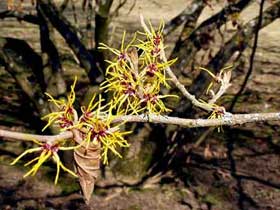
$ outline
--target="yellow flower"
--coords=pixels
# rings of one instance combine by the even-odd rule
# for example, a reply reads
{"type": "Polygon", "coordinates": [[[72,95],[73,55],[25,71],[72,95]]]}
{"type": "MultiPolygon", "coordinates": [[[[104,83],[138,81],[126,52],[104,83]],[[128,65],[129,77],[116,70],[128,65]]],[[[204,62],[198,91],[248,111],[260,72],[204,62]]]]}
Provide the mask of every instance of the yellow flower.
{"type": "Polygon", "coordinates": [[[159,93],[162,85],[169,87],[168,82],[167,84],[168,79],[166,76],[165,69],[172,65],[177,60],[175,59],[165,62],[160,57],[161,50],[164,50],[163,38],[162,34],[164,25],[162,21],[159,27],[156,31],[150,23],[150,28],[144,28],[144,32],[138,32],[139,35],[144,35],[145,42],[139,39],[136,40],[136,35],[127,46],[124,46],[124,41],[125,33],[124,33],[120,50],[111,48],[104,44],[102,44],[100,49],[105,49],[109,50],[119,57],[113,61],[108,61],[110,65],[107,69],[106,73],[108,77],[104,83],[102,83],[101,88],[107,92],[109,91],[113,93],[113,108],[116,110],[117,114],[134,114],[136,115],[144,112],[161,114],[172,110],[167,109],[161,99],[168,97],[175,97],[172,95],[160,95],[159,93]]]}
{"type": "Polygon", "coordinates": [[[104,50],[108,50],[117,56],[117,58],[113,60],[115,61],[111,61],[105,60],[110,64],[106,70],[106,74],[107,74],[112,70],[113,72],[116,71],[122,70],[122,68],[126,69],[130,69],[133,68],[133,64],[129,56],[128,55],[128,50],[132,45],[134,42],[136,38],[136,33],[133,38],[126,47],[124,43],[125,41],[126,32],[124,31],[121,44],[120,50],[110,47],[107,45],[103,43],[100,44],[99,49],[104,50]]]}
{"type": "Polygon", "coordinates": [[[98,102],[94,103],[96,96],[94,95],[91,100],[87,107],[82,107],[83,114],[80,118],[78,123],[79,127],[78,128],[82,134],[82,136],[87,148],[90,143],[94,143],[101,144],[102,156],[104,164],[108,164],[108,151],[112,151],[117,156],[121,157],[120,153],[117,150],[118,147],[128,147],[129,145],[125,139],[124,140],[124,135],[131,133],[129,132],[121,132],[120,129],[121,124],[116,125],[111,129],[111,125],[116,116],[112,114],[113,107],[112,103],[107,103],[109,104],[102,105],[103,100],[99,94],[98,102]]]}
{"type": "Polygon", "coordinates": [[[57,170],[55,179],[54,183],[57,184],[59,176],[60,171],[60,167],[61,168],[65,171],[71,174],[72,176],[77,177],[77,175],[72,171],[64,166],[59,157],[57,153],[60,150],[71,150],[77,148],[75,147],[62,147],[57,144],[58,143],[52,144],[46,143],[42,143],[36,140],[33,141],[40,146],[35,148],[29,149],[25,151],[14,160],[11,164],[12,165],[16,164],[21,158],[30,153],[36,153],[36,152],[40,154],[39,156],[26,163],[24,166],[27,166],[31,164],[35,163],[31,169],[24,175],[24,178],[30,175],[33,176],[35,175],[44,162],[45,162],[50,158],[51,158],[55,161],[57,166],[57,170]]]}
{"type": "Polygon", "coordinates": [[[107,103],[104,105],[102,105],[102,102],[106,101],[103,99],[102,98],[100,94],[97,102],[95,102],[96,98],[96,95],[93,95],[88,105],[86,106],[82,106],[81,108],[82,114],[76,127],[79,128],[86,126],[92,122],[92,119],[95,119],[95,116],[98,116],[102,118],[106,118],[111,109],[111,102],[107,103]]]}
{"type": "Polygon", "coordinates": [[[43,117],[42,119],[48,119],[48,123],[47,124],[42,130],[43,131],[52,124],[58,124],[61,129],[61,131],[69,129],[74,126],[75,122],[78,120],[77,113],[73,106],[73,104],[75,101],[75,93],[74,89],[76,84],[77,78],[76,76],[74,82],[71,88],[71,89],[70,93],[67,98],[67,101],[63,100],[64,99],[58,100],[54,99],[50,94],[46,93],[46,95],[50,98],[49,101],[53,103],[57,108],[59,111],[52,112],[43,117]]]}
{"type": "Polygon", "coordinates": [[[144,112],[148,114],[156,114],[161,115],[159,114],[166,113],[172,111],[172,110],[167,108],[162,100],[163,98],[172,97],[178,97],[174,95],[158,95],[152,94],[146,93],[148,94],[144,94],[144,96],[142,100],[141,101],[141,105],[145,111],[144,112]]]}
{"type": "Polygon", "coordinates": [[[120,114],[122,109],[124,114],[132,113],[136,114],[138,113],[137,106],[138,102],[137,104],[138,96],[137,96],[141,83],[140,85],[140,80],[135,81],[131,74],[125,73],[127,74],[119,75],[119,77],[114,77],[107,80],[107,84],[105,84],[102,88],[107,90],[104,92],[111,91],[113,94],[113,100],[114,108],[118,109],[117,110],[117,113],[120,114]]]}

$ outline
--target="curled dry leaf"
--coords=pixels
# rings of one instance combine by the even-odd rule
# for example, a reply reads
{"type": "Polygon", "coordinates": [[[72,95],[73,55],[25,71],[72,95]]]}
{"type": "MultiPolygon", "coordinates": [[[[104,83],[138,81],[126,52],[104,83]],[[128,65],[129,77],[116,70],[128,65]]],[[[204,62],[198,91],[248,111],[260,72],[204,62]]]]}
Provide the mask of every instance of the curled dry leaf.
{"type": "Polygon", "coordinates": [[[79,177],[79,181],[82,192],[86,203],[89,204],[91,196],[92,193],[94,189],[94,185],[97,178],[100,166],[100,144],[97,144],[91,143],[88,145],[83,145],[75,150],[74,153],[74,157],[77,173],[79,177]]]}

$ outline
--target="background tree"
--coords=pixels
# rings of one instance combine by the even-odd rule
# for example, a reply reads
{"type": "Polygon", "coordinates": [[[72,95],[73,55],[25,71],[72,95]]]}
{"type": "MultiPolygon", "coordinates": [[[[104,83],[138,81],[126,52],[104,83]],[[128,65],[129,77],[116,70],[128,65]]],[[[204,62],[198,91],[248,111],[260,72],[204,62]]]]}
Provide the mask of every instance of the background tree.
{"type": "MultiPolygon", "coordinates": [[[[0,12],[0,17],[4,22],[12,18],[35,25],[39,32],[40,48],[36,49],[22,38],[0,37],[0,63],[5,68],[1,70],[2,77],[1,94],[1,125],[6,126],[20,126],[36,133],[40,132],[44,124],[40,118],[55,110],[43,92],[47,92],[56,98],[67,98],[67,88],[71,83],[72,74],[79,74],[79,83],[77,87],[77,98],[80,105],[88,104],[92,93],[99,92],[98,86],[104,79],[104,73],[107,65],[104,59],[110,59],[111,55],[99,50],[100,43],[113,44],[114,35],[114,26],[112,22],[124,6],[128,5],[126,0],[115,3],[111,0],[93,2],[89,0],[80,1],[66,0],[59,2],[48,0],[38,0],[33,5],[25,8],[18,2],[8,1],[8,10],[0,12]],[[72,73],[68,67],[79,69],[72,73]],[[78,16],[82,10],[84,15],[78,16]],[[8,93],[14,90],[12,95],[8,93]]],[[[222,2],[224,7],[215,14],[199,24],[198,19],[205,8],[214,7],[217,2],[194,0],[186,3],[186,8],[167,23],[163,32],[166,41],[176,29],[180,35],[176,35],[175,45],[170,54],[170,59],[178,58],[172,69],[179,81],[197,98],[206,99],[210,97],[203,95],[212,79],[207,72],[198,67],[205,67],[216,75],[225,66],[233,64],[235,69],[244,68],[244,52],[253,39],[252,52],[249,64],[248,72],[241,72],[246,75],[236,97],[223,99],[218,102],[233,113],[238,98],[244,91],[253,69],[254,55],[257,48],[258,34],[259,30],[276,20],[280,14],[280,1],[267,1],[264,9],[264,0],[260,2],[258,16],[247,22],[241,22],[240,13],[254,2],[247,0],[222,2]]],[[[134,132],[132,139],[139,139],[130,142],[131,146],[128,150],[122,151],[125,161],[113,158],[109,167],[102,167],[102,179],[97,184],[101,187],[118,186],[145,187],[161,182],[168,178],[180,177],[187,186],[189,181],[185,179],[187,175],[184,165],[186,161],[197,158],[198,152],[193,151],[202,144],[204,159],[210,159],[217,158],[208,143],[204,142],[213,130],[191,129],[162,125],[150,125],[137,123],[127,127],[134,132]]],[[[179,101],[169,100],[168,105],[174,110],[170,116],[187,118],[198,117],[206,117],[210,114],[204,111],[191,100],[187,104],[183,90],[179,101]]],[[[218,133],[226,136],[227,156],[230,162],[230,174],[237,180],[238,202],[240,208],[246,208],[247,202],[251,205],[257,205],[243,194],[241,176],[237,174],[232,153],[234,141],[227,136],[232,135],[232,130],[226,127],[224,134],[218,133]]],[[[55,128],[50,127],[47,133],[52,134],[58,133],[55,128]]],[[[176,86],[170,90],[163,90],[172,93],[177,92],[176,86]]],[[[71,162],[71,157],[65,153],[65,160],[71,162]]],[[[233,70],[232,74],[235,78],[240,72],[233,70]]],[[[136,3],[132,3],[129,12],[136,3]]],[[[118,46],[119,42],[113,45],[118,46]]]]}

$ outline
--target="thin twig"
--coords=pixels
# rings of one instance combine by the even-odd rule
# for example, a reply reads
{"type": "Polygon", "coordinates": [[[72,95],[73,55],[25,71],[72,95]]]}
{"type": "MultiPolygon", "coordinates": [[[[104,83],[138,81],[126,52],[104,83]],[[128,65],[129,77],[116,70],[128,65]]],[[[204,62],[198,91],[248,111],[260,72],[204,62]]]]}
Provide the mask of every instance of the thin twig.
{"type": "Polygon", "coordinates": [[[215,104],[218,99],[224,94],[231,85],[230,81],[231,77],[231,70],[227,70],[225,73],[224,70],[233,68],[230,66],[225,68],[220,72],[220,84],[221,82],[219,89],[208,102],[210,104],[215,104]]]}
{"type": "Polygon", "coordinates": [[[280,112],[272,113],[264,113],[242,114],[233,114],[226,112],[223,118],[219,119],[189,119],[174,117],[164,116],[151,114],[147,116],[146,114],[121,116],[112,121],[113,123],[118,122],[143,122],[156,123],[169,124],[178,125],[184,127],[192,128],[197,127],[207,127],[227,125],[231,126],[234,125],[239,125],[252,122],[267,121],[280,121],[280,112]]]}
{"type": "Polygon", "coordinates": [[[62,132],[56,135],[39,135],[35,134],[23,133],[19,132],[11,131],[0,129],[0,137],[10,138],[12,139],[24,141],[32,141],[36,140],[42,142],[47,142],[49,143],[64,139],[68,139],[73,138],[73,133],[70,131],[68,131],[62,132]]]}
{"type": "Polygon", "coordinates": [[[122,0],[124,1],[120,0],[119,1],[118,5],[117,5],[115,10],[112,12],[110,16],[112,17],[110,18],[117,17],[119,14],[119,10],[126,4],[127,0],[122,0]]]}
{"type": "MultiPolygon", "coordinates": [[[[170,67],[169,66],[165,68],[166,72],[171,79],[171,80],[174,84],[188,100],[190,100],[193,105],[203,109],[204,110],[208,111],[212,111],[211,105],[210,107],[209,105],[199,102],[194,95],[190,94],[186,88],[180,83],[176,76],[172,71],[170,67]]],[[[167,63],[167,59],[164,50],[161,50],[161,57],[165,63],[166,61],[167,63]]]]}

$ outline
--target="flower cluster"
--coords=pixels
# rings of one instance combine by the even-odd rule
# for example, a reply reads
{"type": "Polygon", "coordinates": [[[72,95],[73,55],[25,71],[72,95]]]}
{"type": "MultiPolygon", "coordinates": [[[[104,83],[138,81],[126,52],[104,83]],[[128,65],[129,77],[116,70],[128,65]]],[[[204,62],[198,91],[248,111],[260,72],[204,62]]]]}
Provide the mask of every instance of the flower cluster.
{"type": "Polygon", "coordinates": [[[144,32],[139,32],[135,34],[132,40],[125,46],[124,39],[125,41],[125,32],[123,36],[120,50],[108,46],[103,44],[98,48],[108,50],[117,56],[112,61],[108,61],[109,65],[106,71],[107,79],[102,85],[102,88],[113,93],[113,100],[114,108],[118,113],[129,114],[137,114],[141,113],[156,114],[160,114],[172,111],[166,107],[162,99],[169,97],[177,97],[174,95],[161,95],[160,91],[162,86],[169,87],[167,82],[168,80],[165,73],[165,69],[174,63],[176,59],[165,62],[161,56],[164,49],[163,37],[162,34],[164,26],[162,22],[156,31],[150,24],[150,28],[144,28],[144,32]],[[143,36],[144,38],[140,39],[136,37],[143,36]]]}
{"type": "Polygon", "coordinates": [[[74,83],[71,87],[71,91],[68,97],[66,103],[63,99],[59,101],[54,99],[50,96],[50,101],[54,103],[57,107],[59,111],[48,114],[42,119],[48,119],[48,122],[44,129],[48,126],[52,124],[60,125],[59,126],[62,131],[74,129],[78,130],[82,137],[83,141],[81,142],[75,142],[81,145],[85,145],[86,147],[91,143],[101,144],[102,153],[101,155],[105,164],[108,163],[108,152],[109,150],[118,156],[121,157],[120,153],[115,149],[118,147],[127,147],[129,146],[127,142],[123,136],[131,132],[121,132],[120,129],[121,124],[114,125],[112,128],[112,121],[117,116],[112,114],[112,109],[113,107],[112,102],[106,103],[103,105],[105,101],[100,94],[98,98],[94,94],[87,106],[81,106],[81,115],[79,118],[76,110],[74,109],[73,104],[75,100],[75,93],[74,89],[76,82],[76,78],[74,83]]]}
{"type": "Polygon", "coordinates": [[[76,127],[77,127],[82,135],[87,147],[90,143],[102,144],[102,152],[101,156],[103,159],[103,163],[106,164],[108,163],[108,152],[109,150],[119,157],[121,157],[120,153],[115,149],[118,147],[128,147],[129,145],[125,139],[124,140],[124,135],[130,134],[130,131],[122,132],[120,129],[121,124],[118,124],[113,127],[111,127],[113,121],[116,116],[112,114],[112,104],[108,103],[102,106],[103,100],[100,95],[98,100],[95,104],[94,102],[97,96],[93,96],[90,102],[87,107],[83,106],[81,108],[82,114],[76,127]]]}
{"type": "Polygon", "coordinates": [[[48,122],[46,126],[42,129],[43,131],[48,127],[51,125],[55,124],[59,126],[61,130],[61,131],[68,130],[73,127],[73,125],[77,122],[78,116],[76,111],[73,106],[73,104],[75,100],[75,93],[74,89],[76,84],[77,79],[76,77],[73,84],[72,84],[70,93],[67,98],[67,101],[64,99],[57,100],[53,98],[50,94],[46,93],[46,95],[50,98],[49,101],[54,104],[56,108],[58,111],[51,112],[51,113],[47,115],[42,118],[43,120],[48,119],[48,122]]]}
{"type": "Polygon", "coordinates": [[[104,101],[100,95],[98,98],[94,95],[88,105],[81,107],[81,116],[79,117],[76,110],[73,105],[75,101],[75,92],[74,90],[77,79],[75,78],[73,85],[71,86],[71,90],[66,100],[62,99],[59,100],[55,99],[50,95],[46,93],[46,95],[50,98],[49,101],[54,104],[57,110],[43,117],[48,121],[43,130],[50,126],[58,126],[61,132],[66,131],[72,131],[74,130],[78,132],[82,139],[81,141],[75,139],[61,139],[54,142],[50,141],[46,143],[39,142],[37,139],[33,141],[40,146],[38,147],[26,150],[11,163],[12,165],[18,162],[21,158],[30,153],[39,153],[37,157],[25,164],[26,166],[34,164],[32,168],[23,176],[25,177],[29,175],[35,175],[42,164],[51,158],[57,163],[57,173],[55,179],[55,183],[57,183],[60,171],[60,168],[74,176],[77,177],[75,173],[64,166],[59,157],[58,152],[61,150],[77,150],[82,146],[86,148],[92,143],[101,145],[101,154],[104,164],[108,164],[108,151],[111,151],[118,156],[121,157],[120,153],[117,151],[117,147],[128,147],[129,145],[125,139],[124,136],[131,132],[122,132],[120,128],[121,123],[111,123],[115,116],[112,115],[112,103],[109,103],[102,105],[104,101]]]}
{"type": "Polygon", "coordinates": [[[117,57],[112,61],[108,61],[109,65],[106,71],[108,77],[101,87],[105,92],[113,92],[112,100],[107,102],[100,96],[93,95],[87,106],[81,106],[80,116],[74,106],[76,95],[74,90],[78,78],[76,78],[66,99],[56,99],[46,93],[55,110],[41,119],[47,120],[46,126],[42,129],[44,130],[53,125],[62,132],[69,131],[73,132],[73,139],[61,139],[58,141],[49,141],[45,144],[35,140],[34,141],[39,147],[27,150],[12,162],[13,165],[29,153],[39,153],[39,155],[25,165],[34,164],[30,171],[27,172],[25,176],[36,174],[41,165],[51,158],[57,163],[57,172],[55,182],[56,184],[59,176],[60,168],[76,177],[76,174],[64,166],[61,161],[58,154],[59,150],[74,150],[78,155],[80,150],[88,150],[89,153],[93,145],[100,145],[101,151],[96,157],[102,157],[104,165],[108,163],[108,152],[110,151],[121,158],[118,148],[130,146],[124,137],[131,131],[121,131],[121,125],[126,122],[117,122],[116,117],[127,114],[137,115],[142,113],[149,114],[161,114],[170,111],[164,104],[163,99],[169,97],[177,97],[174,95],[164,95],[160,93],[162,86],[169,88],[167,81],[168,81],[164,70],[174,63],[175,60],[166,61],[162,55],[164,48],[162,32],[163,32],[163,22],[156,31],[150,24],[150,28],[144,26],[144,32],[137,32],[131,41],[125,46],[125,32],[123,36],[120,50],[112,48],[104,44],[99,48],[109,50],[117,57]],[[144,36],[142,40],[137,37],[144,36]]]}

